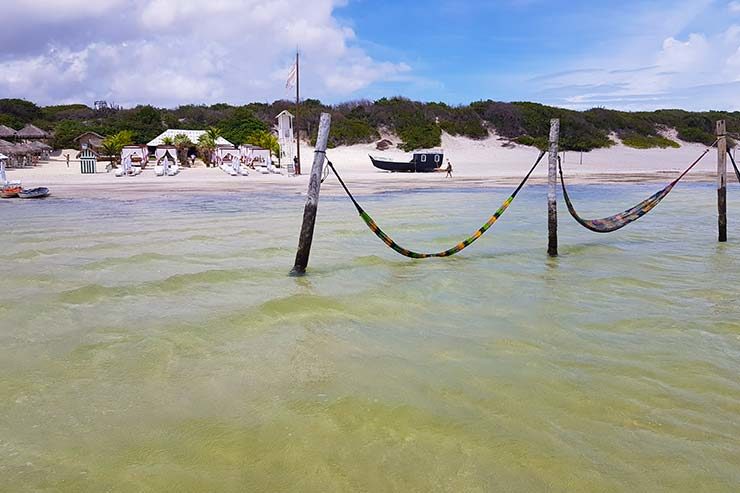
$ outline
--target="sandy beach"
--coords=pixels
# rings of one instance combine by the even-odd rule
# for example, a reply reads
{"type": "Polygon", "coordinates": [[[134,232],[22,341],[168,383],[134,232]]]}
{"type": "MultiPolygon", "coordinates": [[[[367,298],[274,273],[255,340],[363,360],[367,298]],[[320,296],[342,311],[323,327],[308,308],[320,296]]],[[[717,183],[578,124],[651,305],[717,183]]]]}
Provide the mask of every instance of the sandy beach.
{"type": "MultiPolygon", "coordinates": [[[[446,178],[444,173],[410,174],[389,173],[374,169],[367,154],[402,160],[410,155],[398,149],[378,152],[373,144],[336,147],[326,153],[352,190],[362,194],[411,189],[492,187],[516,184],[526,172],[538,155],[538,150],[531,147],[510,144],[495,136],[480,141],[443,134],[443,147],[446,159],[450,159],[454,168],[453,179],[446,178]]],[[[156,177],[151,165],[137,177],[117,177],[104,171],[105,163],[98,163],[99,172],[93,175],[81,175],[78,160],[72,159],[68,168],[63,155],[69,153],[76,156],[77,151],[67,150],[36,167],[8,170],[9,180],[22,180],[24,187],[47,186],[56,197],[85,197],[134,198],[153,194],[262,192],[305,193],[313,152],[311,147],[303,146],[304,167],[302,176],[265,175],[253,172],[247,177],[230,177],[218,169],[205,167],[185,168],[176,177],[156,177]]],[[[681,148],[638,150],[618,144],[610,148],[583,153],[569,152],[561,153],[566,179],[572,183],[612,183],[665,182],[684,169],[705,151],[704,145],[681,142],[681,148]]],[[[714,181],[716,167],[716,151],[710,151],[688,177],[686,181],[714,181]]],[[[531,183],[544,183],[547,175],[546,157],[534,172],[531,183]]],[[[342,194],[337,181],[329,178],[321,190],[326,194],[342,194]]]]}

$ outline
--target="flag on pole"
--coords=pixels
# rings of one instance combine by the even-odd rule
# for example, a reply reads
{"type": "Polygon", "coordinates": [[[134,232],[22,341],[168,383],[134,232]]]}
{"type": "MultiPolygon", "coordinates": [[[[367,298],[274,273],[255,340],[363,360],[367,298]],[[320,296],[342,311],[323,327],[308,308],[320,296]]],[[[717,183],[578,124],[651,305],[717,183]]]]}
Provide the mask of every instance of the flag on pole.
{"type": "Polygon", "coordinates": [[[289,88],[295,87],[296,83],[297,73],[297,65],[294,63],[291,69],[286,82],[286,89],[291,89],[289,88]]]}

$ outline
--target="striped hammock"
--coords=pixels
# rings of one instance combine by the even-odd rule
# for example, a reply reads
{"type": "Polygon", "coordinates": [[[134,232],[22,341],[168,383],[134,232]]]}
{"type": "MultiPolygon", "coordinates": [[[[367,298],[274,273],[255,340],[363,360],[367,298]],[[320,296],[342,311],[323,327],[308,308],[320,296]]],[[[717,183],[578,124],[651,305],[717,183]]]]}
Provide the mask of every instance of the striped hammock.
{"type": "Polygon", "coordinates": [[[528,180],[534,170],[541,161],[545,154],[543,150],[535,163],[521,182],[511,195],[505,200],[501,206],[488,220],[488,221],[469,237],[463,241],[446,250],[435,253],[422,253],[410,250],[399,245],[389,236],[385,233],[362,207],[357,202],[339,175],[331,162],[327,158],[327,164],[335,174],[339,182],[350,199],[356,208],[360,216],[372,232],[386,244],[390,248],[401,255],[409,258],[422,259],[437,257],[448,257],[456,254],[468,247],[492,227],[508,208],[516,196],[528,180]]]}
{"type": "MultiPolygon", "coordinates": [[[[597,219],[585,219],[580,216],[575,209],[571,201],[565,184],[562,167],[558,165],[563,193],[563,197],[565,201],[569,212],[574,219],[580,224],[591,231],[599,233],[608,233],[616,231],[639,219],[645,215],[658,205],[672,190],[685,175],[698,164],[703,157],[711,150],[708,147],[681,175],[664,188],[633,207],[622,212],[608,217],[597,219]]],[[[740,172],[737,177],[740,179],[740,172]]]]}

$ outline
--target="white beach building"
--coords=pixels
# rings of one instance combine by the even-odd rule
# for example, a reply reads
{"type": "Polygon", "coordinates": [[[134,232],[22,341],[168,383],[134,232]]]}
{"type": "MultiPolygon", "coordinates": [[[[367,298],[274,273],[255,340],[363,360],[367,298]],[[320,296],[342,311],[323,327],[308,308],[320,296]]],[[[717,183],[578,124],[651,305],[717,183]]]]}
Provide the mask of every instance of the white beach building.
{"type": "Polygon", "coordinates": [[[296,143],[294,135],[293,122],[294,116],[286,110],[277,115],[277,124],[278,140],[280,148],[280,162],[285,165],[290,173],[294,173],[294,157],[296,154],[296,143]]]}
{"type": "MultiPolygon", "coordinates": [[[[157,147],[164,144],[163,140],[168,137],[174,139],[176,135],[182,134],[187,136],[193,144],[197,144],[199,137],[207,132],[204,130],[192,130],[168,129],[147,144],[148,147],[157,147]]],[[[222,137],[219,137],[216,141],[216,146],[229,146],[233,147],[233,144],[222,137]]]]}

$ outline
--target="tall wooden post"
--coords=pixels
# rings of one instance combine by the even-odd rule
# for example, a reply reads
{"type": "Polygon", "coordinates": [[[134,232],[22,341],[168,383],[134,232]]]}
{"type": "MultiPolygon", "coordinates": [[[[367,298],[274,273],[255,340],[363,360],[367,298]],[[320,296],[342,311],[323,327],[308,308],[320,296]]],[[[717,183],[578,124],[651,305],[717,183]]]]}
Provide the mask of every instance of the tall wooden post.
{"type": "Polygon", "coordinates": [[[290,275],[304,275],[308,263],[312,241],[318,205],[322,173],[331,121],[331,114],[322,112],[320,121],[316,146],[316,150],[310,176],[307,198],[304,210],[303,220],[299,238],[299,243],[294,266],[290,275]]]}
{"type": "Polygon", "coordinates": [[[716,134],[718,139],[717,143],[718,157],[717,180],[718,212],[718,238],[719,242],[727,242],[726,194],[727,174],[727,168],[726,164],[727,160],[726,124],[724,119],[716,122],[716,134]]]}
{"type": "Polygon", "coordinates": [[[557,204],[556,200],[557,180],[557,169],[558,147],[560,124],[560,119],[552,119],[550,122],[549,147],[548,194],[547,192],[548,204],[548,255],[553,256],[558,256],[557,219],[557,204]]]}
{"type": "Polygon", "coordinates": [[[294,175],[301,175],[300,142],[299,111],[300,97],[300,76],[299,57],[299,53],[296,51],[296,60],[295,64],[296,70],[296,98],[295,107],[294,128],[296,135],[296,156],[297,160],[295,166],[294,175]]]}

